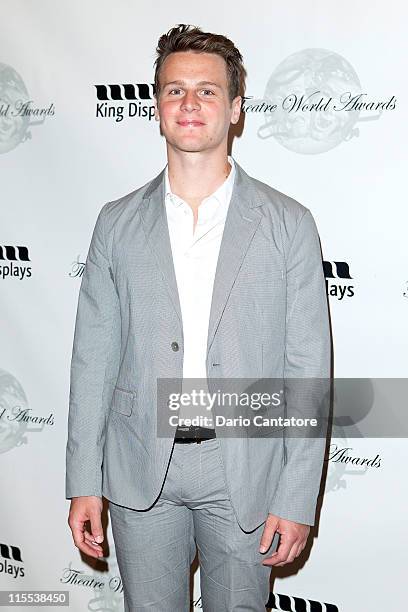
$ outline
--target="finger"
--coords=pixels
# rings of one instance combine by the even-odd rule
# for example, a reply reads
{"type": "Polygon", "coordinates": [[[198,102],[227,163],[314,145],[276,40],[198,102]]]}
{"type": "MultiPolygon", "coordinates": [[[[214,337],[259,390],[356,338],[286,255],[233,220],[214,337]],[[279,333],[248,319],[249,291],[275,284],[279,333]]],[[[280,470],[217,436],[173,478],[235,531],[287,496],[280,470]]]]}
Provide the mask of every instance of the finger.
{"type": "Polygon", "coordinates": [[[90,543],[91,543],[96,547],[102,548],[95,540],[95,538],[93,534],[89,528],[89,530],[84,526],[83,531],[85,540],[90,543]]]}
{"type": "Polygon", "coordinates": [[[265,553],[270,547],[277,528],[277,521],[269,521],[267,520],[264,527],[260,542],[259,553],[265,553]]]}
{"type": "Polygon", "coordinates": [[[299,542],[292,537],[285,536],[285,538],[281,535],[280,543],[278,548],[276,552],[261,563],[268,565],[274,566],[286,561],[294,544],[299,542]]]}
{"type": "Polygon", "coordinates": [[[72,534],[75,546],[85,554],[97,558],[103,556],[103,552],[96,550],[90,545],[86,542],[83,529],[83,522],[81,521],[74,524],[71,527],[72,534]]]}
{"type": "Polygon", "coordinates": [[[296,557],[300,556],[300,555],[304,549],[306,545],[306,542],[300,544],[297,552],[296,557]]]}
{"type": "Polygon", "coordinates": [[[296,557],[298,556],[299,552],[299,543],[296,541],[293,545],[286,560],[277,564],[276,563],[276,567],[282,566],[293,562],[296,557]]]}
{"type": "Polygon", "coordinates": [[[96,543],[102,543],[104,539],[101,520],[101,512],[97,510],[90,515],[91,532],[93,539],[96,543]]]}
{"type": "Polygon", "coordinates": [[[99,558],[103,557],[104,555],[103,551],[95,550],[93,546],[84,542],[76,547],[88,556],[90,556],[98,559],[99,558]]]}
{"type": "Polygon", "coordinates": [[[102,546],[94,541],[93,535],[88,532],[89,531],[84,531],[84,536],[86,543],[90,544],[91,545],[97,550],[102,550],[102,546]]]}

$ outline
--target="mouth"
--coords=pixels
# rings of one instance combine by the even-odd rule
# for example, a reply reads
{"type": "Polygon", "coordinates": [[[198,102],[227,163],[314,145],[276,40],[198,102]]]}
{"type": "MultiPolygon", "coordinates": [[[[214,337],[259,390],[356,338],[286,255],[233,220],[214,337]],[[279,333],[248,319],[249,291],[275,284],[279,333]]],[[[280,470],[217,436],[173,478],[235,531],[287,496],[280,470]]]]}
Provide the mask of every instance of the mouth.
{"type": "Polygon", "coordinates": [[[181,120],[183,121],[179,121],[176,123],[182,127],[198,127],[206,125],[202,122],[195,120],[181,120]]]}

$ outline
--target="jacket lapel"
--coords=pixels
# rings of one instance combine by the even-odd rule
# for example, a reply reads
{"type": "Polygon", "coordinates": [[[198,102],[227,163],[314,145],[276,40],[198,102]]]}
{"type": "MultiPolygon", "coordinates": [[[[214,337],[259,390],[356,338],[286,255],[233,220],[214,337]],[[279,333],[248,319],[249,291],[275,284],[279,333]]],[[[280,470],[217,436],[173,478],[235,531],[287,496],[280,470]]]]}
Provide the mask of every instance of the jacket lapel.
{"type": "Polygon", "coordinates": [[[253,188],[250,178],[236,162],[236,175],[232,194],[225,223],[219,254],[214,282],[207,340],[207,355],[211,346],[230,293],[250,243],[263,216],[255,208],[263,204],[259,199],[258,192],[253,188]]]}
{"type": "Polygon", "coordinates": [[[165,171],[163,170],[150,184],[144,195],[141,207],[141,215],[144,228],[148,242],[159,269],[173,305],[180,322],[182,322],[182,317],[173,259],[169,232],[165,207],[165,171]]]}

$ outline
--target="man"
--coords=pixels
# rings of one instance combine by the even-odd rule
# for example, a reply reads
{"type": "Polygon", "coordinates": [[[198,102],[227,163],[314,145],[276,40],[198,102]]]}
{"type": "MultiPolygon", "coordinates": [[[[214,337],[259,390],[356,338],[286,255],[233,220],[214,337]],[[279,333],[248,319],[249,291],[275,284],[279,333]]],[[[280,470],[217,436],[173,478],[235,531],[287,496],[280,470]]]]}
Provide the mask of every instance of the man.
{"type": "Polygon", "coordinates": [[[102,207],[95,226],[80,289],[72,359],[67,462],[66,497],[71,500],[69,522],[76,546],[87,555],[102,557],[101,495],[109,499],[113,533],[124,590],[125,610],[189,611],[189,568],[198,548],[202,602],[205,612],[262,611],[268,598],[270,567],[289,564],[302,552],[314,520],[325,445],[324,437],[303,440],[287,437],[223,436],[214,421],[202,428],[179,427],[174,436],[159,436],[157,381],[162,379],[211,378],[328,378],[330,348],[327,303],[318,234],[310,211],[291,198],[248,176],[227,152],[228,129],[239,120],[245,73],[240,53],[229,39],[180,24],[159,39],[156,67],[156,119],[166,140],[168,165],[155,179],[128,195],[102,207]]]}

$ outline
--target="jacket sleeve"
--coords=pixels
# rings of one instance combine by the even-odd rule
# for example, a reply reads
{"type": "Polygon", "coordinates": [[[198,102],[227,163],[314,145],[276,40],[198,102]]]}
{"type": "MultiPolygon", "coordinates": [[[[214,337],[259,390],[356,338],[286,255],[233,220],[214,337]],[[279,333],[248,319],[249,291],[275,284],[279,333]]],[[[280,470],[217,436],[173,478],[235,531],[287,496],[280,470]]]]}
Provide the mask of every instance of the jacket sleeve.
{"type": "Polygon", "coordinates": [[[118,370],[120,346],[120,315],[119,302],[108,257],[105,230],[106,204],[99,213],[92,236],[80,285],[71,362],[68,425],[68,436],[66,450],[66,498],[91,495],[102,496],[102,464],[106,419],[118,370]]]}
{"type": "Polygon", "coordinates": [[[315,430],[309,429],[310,438],[299,428],[283,433],[284,459],[281,474],[270,508],[269,512],[285,519],[309,525],[314,525],[317,500],[322,472],[326,441],[331,359],[331,347],[328,305],[319,239],[315,221],[307,208],[297,226],[287,257],[287,289],[286,334],[284,367],[285,407],[287,417],[317,418],[318,426],[315,430]]]}

